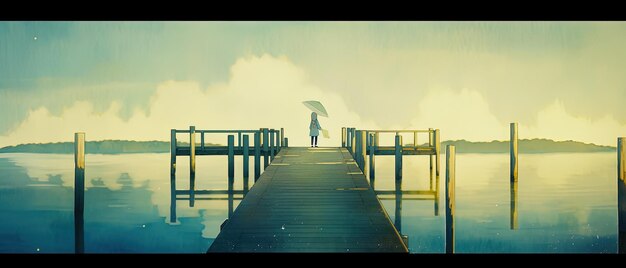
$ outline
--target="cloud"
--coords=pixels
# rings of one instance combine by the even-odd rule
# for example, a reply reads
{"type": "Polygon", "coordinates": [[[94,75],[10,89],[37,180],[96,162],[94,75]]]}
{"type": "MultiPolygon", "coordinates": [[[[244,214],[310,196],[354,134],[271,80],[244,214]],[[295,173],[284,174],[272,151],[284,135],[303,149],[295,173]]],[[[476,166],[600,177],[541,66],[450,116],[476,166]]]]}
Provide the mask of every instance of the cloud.
{"type": "MultiPolygon", "coordinates": [[[[309,145],[308,126],[310,111],[300,103],[306,100],[319,100],[327,107],[330,118],[319,117],[322,127],[330,131],[331,139],[320,138],[321,146],[339,146],[341,127],[350,126],[366,129],[377,129],[381,126],[370,117],[366,118],[349,109],[345,99],[338,93],[326,90],[310,82],[307,73],[285,57],[276,57],[265,54],[261,56],[249,56],[238,59],[230,68],[230,79],[226,82],[213,84],[203,89],[197,81],[167,81],[160,83],[151,97],[148,110],[136,108],[127,121],[120,114],[124,107],[120,102],[114,101],[103,112],[95,109],[92,103],[87,101],[77,101],[57,115],[42,107],[29,111],[27,118],[8,135],[0,137],[0,146],[12,145],[22,143],[71,141],[74,132],[85,131],[88,140],[117,139],[144,140],[169,140],[170,128],[185,129],[194,124],[197,129],[257,129],[261,127],[284,128],[292,146],[309,145]]],[[[385,122],[393,129],[418,129],[441,128],[441,140],[460,139],[475,141],[508,140],[510,122],[518,121],[513,117],[504,122],[495,115],[490,104],[479,90],[465,89],[458,91],[442,87],[431,87],[425,96],[406,109],[412,119],[405,124],[385,122]]],[[[584,118],[572,115],[561,101],[557,100],[538,111],[534,124],[519,123],[520,138],[548,138],[558,140],[570,139],[614,146],[616,137],[626,133],[626,126],[620,124],[610,113],[599,119],[584,118]]],[[[222,135],[207,135],[206,142],[226,143],[226,138],[222,135]]],[[[386,114],[389,122],[399,109],[382,109],[372,106],[382,114],[386,114]]],[[[392,143],[390,137],[381,137],[382,144],[392,143]]],[[[424,142],[427,138],[423,135],[418,142],[424,142]]],[[[405,144],[413,141],[405,136],[405,144]]]]}
{"type": "MultiPolygon", "coordinates": [[[[156,92],[151,98],[149,112],[137,108],[129,120],[122,120],[119,115],[122,108],[120,103],[115,101],[103,112],[95,112],[92,104],[87,101],[77,101],[57,116],[52,114],[44,107],[29,111],[27,118],[12,132],[5,136],[0,136],[0,146],[23,143],[68,141],[72,139],[74,132],[85,131],[88,140],[115,139],[148,140],[169,140],[169,132],[170,128],[185,129],[194,124],[197,129],[255,129],[266,127],[278,129],[284,127],[291,145],[305,145],[309,144],[308,129],[310,111],[300,103],[306,100],[318,100],[325,105],[331,118],[320,117],[321,126],[330,131],[330,139],[320,139],[320,146],[334,146],[339,144],[341,127],[346,126],[354,126],[368,128],[377,128],[373,122],[361,119],[356,113],[347,109],[343,99],[336,93],[325,91],[310,83],[304,71],[293,64],[285,57],[274,57],[269,55],[241,57],[230,69],[230,78],[228,82],[211,85],[206,89],[201,88],[199,83],[192,81],[166,81],[158,85],[156,92]]],[[[226,137],[219,135],[208,135],[205,141],[225,143],[226,137]]]]}
{"type": "MultiPolygon", "coordinates": [[[[457,92],[447,89],[432,90],[420,101],[416,103],[415,116],[410,125],[411,129],[440,128],[442,140],[455,139],[462,139],[474,141],[509,140],[509,123],[518,121],[511,117],[509,121],[503,122],[496,117],[489,104],[479,91],[467,89],[457,92]]],[[[538,138],[545,138],[557,140],[574,140],[599,144],[615,146],[617,137],[626,135],[626,125],[619,123],[612,115],[608,114],[598,119],[585,118],[572,115],[559,99],[554,102],[542,108],[536,115],[535,124],[527,124],[519,123],[519,137],[523,139],[538,138]]],[[[395,128],[403,128],[401,125],[395,128]]]]}

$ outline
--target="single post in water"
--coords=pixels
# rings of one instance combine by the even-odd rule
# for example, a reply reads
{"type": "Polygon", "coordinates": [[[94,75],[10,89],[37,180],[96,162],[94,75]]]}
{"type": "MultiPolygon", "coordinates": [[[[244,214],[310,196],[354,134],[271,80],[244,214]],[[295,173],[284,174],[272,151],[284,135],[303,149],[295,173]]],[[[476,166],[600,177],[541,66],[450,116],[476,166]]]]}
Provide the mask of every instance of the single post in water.
{"type": "Polygon", "coordinates": [[[449,144],[446,148],[446,253],[454,253],[455,244],[455,224],[454,220],[455,212],[455,146],[449,144]]]}
{"type": "Polygon", "coordinates": [[[75,164],[75,177],[74,200],[74,212],[75,234],[75,253],[80,254],[84,253],[84,187],[85,165],[85,132],[80,132],[75,134],[74,148],[75,164]]]}
{"type": "Polygon", "coordinates": [[[518,127],[517,123],[510,123],[510,181],[513,182],[517,182],[518,180],[518,127]]]}

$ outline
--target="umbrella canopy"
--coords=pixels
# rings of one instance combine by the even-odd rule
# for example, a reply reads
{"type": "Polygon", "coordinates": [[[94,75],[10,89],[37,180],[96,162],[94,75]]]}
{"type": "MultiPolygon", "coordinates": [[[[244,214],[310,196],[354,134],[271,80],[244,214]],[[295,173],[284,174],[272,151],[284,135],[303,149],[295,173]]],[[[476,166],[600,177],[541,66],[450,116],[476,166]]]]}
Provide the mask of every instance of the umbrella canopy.
{"type": "Polygon", "coordinates": [[[324,106],[318,101],[304,101],[303,104],[311,110],[321,116],[328,117],[328,114],[324,106]]]}

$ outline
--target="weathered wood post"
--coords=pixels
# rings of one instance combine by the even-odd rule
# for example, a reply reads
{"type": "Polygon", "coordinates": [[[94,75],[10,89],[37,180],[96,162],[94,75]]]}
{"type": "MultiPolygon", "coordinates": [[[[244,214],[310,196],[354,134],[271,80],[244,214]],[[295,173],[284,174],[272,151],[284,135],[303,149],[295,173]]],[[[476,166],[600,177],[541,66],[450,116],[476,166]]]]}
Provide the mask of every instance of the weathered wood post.
{"type": "MultiPolygon", "coordinates": [[[[429,128],[429,147],[433,147],[433,129],[431,128],[429,128]]],[[[433,171],[433,154],[429,155],[429,169],[431,174],[433,171]]],[[[431,178],[431,182],[430,180],[431,186],[431,190],[432,188],[432,175],[431,178]]]]}
{"type": "Polygon", "coordinates": [[[418,145],[418,133],[419,132],[415,131],[412,133],[414,134],[413,137],[413,145],[414,145],[413,147],[417,149],[418,145]]]}
{"type": "Polygon", "coordinates": [[[360,134],[361,130],[356,130],[355,133],[355,141],[354,148],[353,146],[354,151],[352,155],[355,160],[358,167],[362,170],[361,166],[360,165],[360,158],[359,160],[361,146],[360,145],[361,140],[361,136],[360,134]]]}
{"type": "Polygon", "coordinates": [[[283,138],[284,130],[285,129],[281,128],[280,131],[277,131],[276,138],[276,151],[278,154],[281,150],[283,146],[282,144],[284,141],[284,136],[283,138]]]}
{"type": "Polygon", "coordinates": [[[285,137],[284,142],[284,147],[289,147],[288,144],[288,139],[289,138],[285,137]]]}
{"type": "Polygon", "coordinates": [[[510,181],[513,182],[517,182],[518,180],[518,127],[517,123],[510,123],[510,181]]]}
{"type": "Polygon", "coordinates": [[[356,145],[356,128],[351,128],[350,131],[350,137],[351,141],[350,146],[350,153],[354,158],[354,151],[357,149],[353,147],[357,146],[356,145]]]}
{"type": "Polygon", "coordinates": [[[245,192],[249,189],[249,135],[245,134],[243,136],[243,186],[245,192]]]}
{"type": "Polygon", "coordinates": [[[261,156],[260,154],[261,146],[260,142],[261,140],[260,135],[261,135],[260,131],[258,131],[254,133],[254,181],[256,182],[260,176],[261,170],[260,172],[261,167],[260,160],[261,156]]]}
{"type": "Polygon", "coordinates": [[[275,156],[275,150],[276,152],[275,145],[275,131],[274,129],[270,129],[270,162],[272,162],[274,160],[275,156]]]}
{"type": "Polygon", "coordinates": [[[201,150],[204,150],[205,148],[204,135],[204,131],[200,131],[201,143],[201,150]]]}
{"type": "Polygon", "coordinates": [[[228,135],[227,141],[228,147],[228,181],[229,189],[232,189],[232,185],[234,185],[234,135],[228,135]]]}
{"type": "Polygon", "coordinates": [[[360,134],[361,136],[360,141],[361,139],[360,146],[361,147],[359,151],[360,155],[359,157],[360,159],[360,163],[361,171],[365,174],[366,163],[367,147],[367,132],[364,130],[362,130],[360,134]]]}
{"type": "Polygon", "coordinates": [[[440,131],[439,129],[435,129],[434,136],[435,148],[436,168],[436,176],[439,176],[440,174],[440,145],[441,147],[440,140],[440,131]]]}
{"type": "Polygon", "coordinates": [[[626,155],[625,150],[626,142],[626,137],[619,137],[618,140],[617,150],[618,158],[617,156],[618,164],[618,221],[618,252],[622,254],[626,253],[626,155]]]}
{"type": "Polygon", "coordinates": [[[346,128],[344,127],[342,127],[341,132],[341,139],[342,137],[341,144],[341,148],[346,147],[346,128]]]}
{"type": "Polygon", "coordinates": [[[371,132],[370,136],[369,149],[369,175],[370,183],[373,189],[373,185],[375,178],[375,134],[371,132]]]}
{"type": "Polygon", "coordinates": [[[402,179],[402,164],[403,166],[402,160],[403,148],[402,136],[398,133],[396,133],[395,140],[395,180],[397,181],[401,181],[402,179]]]}
{"type": "Polygon", "coordinates": [[[281,128],[280,133],[280,142],[281,140],[280,144],[283,146],[281,147],[286,147],[285,144],[285,137],[284,128],[281,128]]]}
{"type": "Polygon", "coordinates": [[[517,211],[518,197],[518,183],[516,182],[511,182],[510,185],[510,229],[514,230],[518,228],[518,215],[517,211]]]}
{"type": "Polygon", "coordinates": [[[454,253],[455,233],[454,227],[455,205],[455,146],[449,144],[446,148],[446,253],[454,253]]]}
{"type": "Polygon", "coordinates": [[[170,216],[170,222],[175,223],[177,219],[176,210],[176,185],[175,181],[176,167],[176,149],[177,145],[176,134],[176,130],[171,128],[171,140],[170,144],[171,156],[170,175],[171,187],[171,193],[170,216]]]}
{"type": "Polygon", "coordinates": [[[85,165],[85,132],[75,133],[74,146],[75,177],[74,200],[74,213],[75,235],[75,253],[80,254],[84,253],[84,187],[85,165]]]}
{"type": "Polygon", "coordinates": [[[190,198],[189,201],[190,207],[194,207],[195,199],[195,168],[196,164],[195,149],[195,126],[190,126],[190,136],[189,140],[190,148],[190,190],[189,194],[190,198]]]}
{"type": "Polygon", "coordinates": [[[267,128],[263,128],[263,145],[264,163],[264,168],[268,168],[266,167],[269,166],[269,137],[268,130],[267,128]]]}
{"type": "Polygon", "coordinates": [[[352,146],[352,137],[351,133],[350,128],[346,128],[346,149],[348,149],[348,152],[351,152],[350,149],[351,151],[350,147],[352,146]]]}

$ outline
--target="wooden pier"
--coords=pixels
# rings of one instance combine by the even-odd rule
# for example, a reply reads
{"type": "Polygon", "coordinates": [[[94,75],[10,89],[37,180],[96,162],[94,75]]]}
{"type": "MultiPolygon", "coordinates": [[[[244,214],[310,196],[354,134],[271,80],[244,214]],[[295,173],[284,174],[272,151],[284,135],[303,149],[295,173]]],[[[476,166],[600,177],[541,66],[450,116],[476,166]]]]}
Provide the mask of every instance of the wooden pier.
{"type": "Polygon", "coordinates": [[[407,253],[408,249],[367,181],[365,176],[346,148],[319,148],[301,147],[299,148],[283,148],[277,155],[245,197],[209,248],[208,252],[390,252],[407,253]]]}

